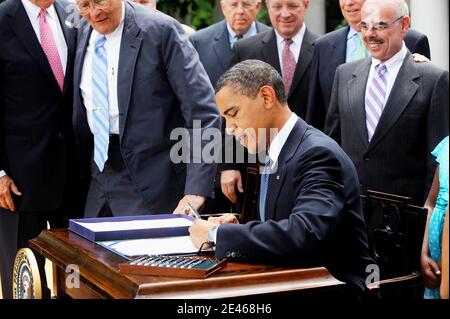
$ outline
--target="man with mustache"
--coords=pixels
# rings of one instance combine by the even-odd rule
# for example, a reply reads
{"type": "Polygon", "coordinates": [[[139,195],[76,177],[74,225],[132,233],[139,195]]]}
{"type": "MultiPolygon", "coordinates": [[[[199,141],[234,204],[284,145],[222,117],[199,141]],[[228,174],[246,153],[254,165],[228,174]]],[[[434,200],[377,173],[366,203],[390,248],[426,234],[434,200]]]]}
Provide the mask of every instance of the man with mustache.
{"type": "MultiPolygon", "coordinates": [[[[330,101],[333,81],[336,70],[339,65],[363,58],[368,57],[369,53],[365,47],[361,39],[361,31],[358,25],[361,19],[361,8],[366,0],[339,0],[341,11],[348,26],[324,35],[316,41],[314,55],[311,70],[311,84],[309,88],[309,93],[308,104],[306,114],[306,121],[312,125],[319,129],[323,129],[326,114],[330,101]]],[[[409,30],[404,39],[407,48],[413,53],[418,53],[430,59],[430,50],[427,37],[423,34],[413,30],[409,30]]]]}
{"type": "Polygon", "coordinates": [[[364,43],[370,53],[371,57],[342,65],[337,69],[334,81],[330,105],[325,124],[325,132],[338,142],[353,161],[357,169],[363,192],[373,190],[411,197],[416,205],[423,205],[435,171],[435,162],[431,153],[438,143],[449,133],[449,116],[448,72],[438,68],[429,63],[415,63],[405,44],[404,39],[409,30],[410,20],[407,4],[402,0],[367,0],[361,10],[361,21],[359,25],[364,43]]]}

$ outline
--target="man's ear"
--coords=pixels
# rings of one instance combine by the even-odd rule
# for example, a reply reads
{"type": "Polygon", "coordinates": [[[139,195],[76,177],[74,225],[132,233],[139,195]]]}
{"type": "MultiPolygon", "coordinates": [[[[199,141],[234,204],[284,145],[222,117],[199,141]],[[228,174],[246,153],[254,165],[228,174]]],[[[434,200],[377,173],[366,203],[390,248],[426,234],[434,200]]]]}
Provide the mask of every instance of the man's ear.
{"type": "Polygon", "coordinates": [[[264,102],[264,106],[269,109],[270,108],[272,108],[275,103],[276,99],[276,95],[274,89],[271,87],[267,85],[266,85],[262,87],[261,86],[259,94],[262,96],[264,102]]]}
{"type": "Polygon", "coordinates": [[[411,20],[409,16],[404,16],[406,17],[403,17],[401,24],[402,22],[402,30],[404,33],[405,34],[409,31],[410,27],[411,20]]]}

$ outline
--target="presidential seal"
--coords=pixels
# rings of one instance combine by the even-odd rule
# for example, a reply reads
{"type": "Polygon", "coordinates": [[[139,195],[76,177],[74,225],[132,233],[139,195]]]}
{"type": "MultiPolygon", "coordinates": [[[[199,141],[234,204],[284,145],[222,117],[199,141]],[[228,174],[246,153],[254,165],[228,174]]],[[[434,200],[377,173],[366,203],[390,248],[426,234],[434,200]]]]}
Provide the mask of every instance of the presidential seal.
{"type": "Polygon", "coordinates": [[[40,276],[37,264],[36,259],[32,251],[28,248],[20,249],[16,255],[14,266],[13,275],[13,299],[42,299],[42,294],[40,276]]]}

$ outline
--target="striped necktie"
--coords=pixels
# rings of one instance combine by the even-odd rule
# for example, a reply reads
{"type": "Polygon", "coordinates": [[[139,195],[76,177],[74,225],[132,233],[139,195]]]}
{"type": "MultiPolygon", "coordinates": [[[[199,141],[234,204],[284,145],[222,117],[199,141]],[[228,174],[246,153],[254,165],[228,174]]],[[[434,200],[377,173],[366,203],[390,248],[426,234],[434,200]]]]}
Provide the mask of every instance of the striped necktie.
{"type": "Polygon", "coordinates": [[[93,101],[94,105],[93,114],[94,144],[94,160],[101,173],[108,158],[109,134],[109,119],[108,96],[107,62],[106,51],[104,47],[106,38],[103,34],[97,38],[95,45],[92,66],[93,101]]]}
{"type": "Polygon", "coordinates": [[[368,141],[370,142],[374,134],[375,130],[377,126],[383,110],[386,96],[387,81],[385,75],[387,71],[386,65],[380,64],[375,67],[375,71],[370,84],[366,98],[365,108],[366,112],[366,124],[368,132],[368,141]]]}
{"type": "Polygon", "coordinates": [[[265,208],[268,185],[270,175],[270,171],[272,162],[267,154],[265,158],[265,163],[263,171],[261,175],[260,189],[259,204],[259,209],[260,219],[261,221],[265,221],[265,208]]]}

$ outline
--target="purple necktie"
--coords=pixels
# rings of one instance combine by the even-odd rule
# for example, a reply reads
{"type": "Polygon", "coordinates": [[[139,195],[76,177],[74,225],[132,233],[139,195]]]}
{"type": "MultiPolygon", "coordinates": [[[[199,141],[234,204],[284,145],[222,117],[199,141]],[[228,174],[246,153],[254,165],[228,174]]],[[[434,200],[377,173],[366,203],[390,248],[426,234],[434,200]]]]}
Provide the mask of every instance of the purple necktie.
{"type": "Polygon", "coordinates": [[[366,124],[368,132],[368,141],[370,142],[373,136],[381,115],[384,108],[384,104],[386,96],[387,81],[385,75],[387,69],[385,65],[380,64],[375,67],[375,72],[372,78],[368,91],[366,98],[365,108],[366,112],[366,124]]]}
{"type": "Polygon", "coordinates": [[[288,97],[296,67],[296,63],[295,58],[289,47],[293,43],[292,39],[285,39],[285,45],[282,52],[282,72],[283,80],[285,87],[285,93],[286,97],[288,97]]]}
{"type": "Polygon", "coordinates": [[[61,60],[56,44],[53,34],[49,25],[46,18],[46,9],[41,9],[39,17],[40,36],[41,44],[42,48],[46,55],[51,68],[61,90],[63,90],[64,82],[64,73],[61,60]]]}

